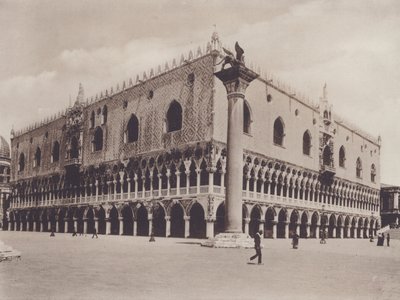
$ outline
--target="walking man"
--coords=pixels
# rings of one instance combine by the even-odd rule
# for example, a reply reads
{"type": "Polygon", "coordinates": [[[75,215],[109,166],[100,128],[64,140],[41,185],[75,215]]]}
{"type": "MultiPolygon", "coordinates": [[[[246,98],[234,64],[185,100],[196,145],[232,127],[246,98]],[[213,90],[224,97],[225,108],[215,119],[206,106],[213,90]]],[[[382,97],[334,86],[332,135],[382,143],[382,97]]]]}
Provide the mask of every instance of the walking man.
{"type": "Polygon", "coordinates": [[[255,234],[254,239],[256,253],[254,256],[250,257],[250,261],[251,261],[257,257],[258,257],[258,264],[261,265],[262,263],[261,243],[261,239],[263,232],[264,231],[260,230],[255,234]]]}
{"type": "Polygon", "coordinates": [[[98,238],[96,227],[94,225],[93,230],[92,240],[96,235],[96,238],[98,238]]]}
{"type": "Polygon", "coordinates": [[[386,239],[387,243],[387,247],[391,246],[390,245],[390,235],[388,232],[386,239]]]}

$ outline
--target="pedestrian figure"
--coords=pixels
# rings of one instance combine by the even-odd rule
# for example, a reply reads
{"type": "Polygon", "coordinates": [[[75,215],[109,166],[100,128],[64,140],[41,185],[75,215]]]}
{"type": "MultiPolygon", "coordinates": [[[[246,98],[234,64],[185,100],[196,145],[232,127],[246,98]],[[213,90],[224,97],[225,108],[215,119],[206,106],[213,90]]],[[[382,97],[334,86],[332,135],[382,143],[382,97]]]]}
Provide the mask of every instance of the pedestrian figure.
{"type": "Polygon", "coordinates": [[[93,231],[92,239],[96,236],[97,239],[98,237],[96,227],[95,228],[94,226],[93,231]]]}
{"type": "Polygon", "coordinates": [[[299,239],[299,235],[296,233],[294,233],[292,237],[292,241],[293,249],[298,249],[299,239]]]}
{"type": "Polygon", "coordinates": [[[53,230],[52,229],[50,236],[51,237],[55,237],[55,234],[53,230]]]}
{"type": "Polygon", "coordinates": [[[154,233],[151,233],[150,237],[149,242],[155,242],[154,233]]]}
{"type": "Polygon", "coordinates": [[[390,245],[390,235],[388,232],[386,239],[387,243],[387,247],[391,246],[390,245]]]}
{"type": "Polygon", "coordinates": [[[73,236],[77,236],[77,232],[76,231],[74,226],[72,236],[75,237],[73,236]]]}
{"type": "Polygon", "coordinates": [[[371,242],[375,241],[373,240],[373,236],[374,235],[370,234],[370,242],[371,242]]]}
{"type": "Polygon", "coordinates": [[[258,257],[258,264],[261,265],[262,263],[261,243],[261,239],[263,232],[264,231],[260,230],[255,234],[254,239],[254,241],[256,253],[254,256],[250,257],[250,261],[251,261],[257,257],[258,257]]]}

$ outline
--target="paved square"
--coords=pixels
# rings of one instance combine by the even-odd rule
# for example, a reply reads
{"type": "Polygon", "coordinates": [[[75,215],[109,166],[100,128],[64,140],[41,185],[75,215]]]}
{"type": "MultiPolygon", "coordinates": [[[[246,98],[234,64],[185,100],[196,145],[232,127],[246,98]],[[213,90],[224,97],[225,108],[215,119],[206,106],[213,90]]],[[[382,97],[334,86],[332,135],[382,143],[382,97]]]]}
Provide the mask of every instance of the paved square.
{"type": "Polygon", "coordinates": [[[318,240],[300,240],[300,248],[296,250],[291,249],[290,240],[264,240],[263,259],[264,265],[247,265],[247,259],[254,254],[254,249],[214,249],[197,246],[198,240],[157,238],[155,243],[149,243],[148,238],[136,237],[101,236],[97,239],[92,239],[88,236],[73,237],[69,234],[56,234],[55,238],[50,238],[48,233],[10,232],[0,232],[0,239],[6,244],[22,252],[22,260],[0,263],[0,299],[7,299],[269,299],[400,299],[400,291],[398,287],[400,280],[399,258],[400,252],[400,241],[393,240],[390,247],[376,247],[376,243],[371,243],[367,240],[328,240],[327,245],[320,245],[318,240]]]}

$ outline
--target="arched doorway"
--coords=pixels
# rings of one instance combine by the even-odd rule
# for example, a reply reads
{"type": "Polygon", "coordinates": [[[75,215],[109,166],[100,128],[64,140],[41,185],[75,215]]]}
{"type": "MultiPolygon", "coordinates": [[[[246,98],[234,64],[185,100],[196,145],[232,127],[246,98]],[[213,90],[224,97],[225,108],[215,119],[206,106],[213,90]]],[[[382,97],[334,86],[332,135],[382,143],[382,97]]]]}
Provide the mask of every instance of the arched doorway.
{"type": "Polygon", "coordinates": [[[222,203],[218,206],[216,214],[215,230],[215,234],[217,234],[225,231],[225,207],[223,203],[222,203]]]}
{"type": "Polygon", "coordinates": [[[281,209],[278,216],[277,233],[277,238],[285,238],[285,233],[287,218],[287,213],[285,209],[281,209]]]}
{"type": "Polygon", "coordinates": [[[357,234],[355,227],[357,223],[355,217],[353,217],[351,224],[351,238],[355,238],[357,234]]]}
{"type": "Polygon", "coordinates": [[[73,218],[74,218],[74,208],[70,208],[67,213],[67,215],[68,233],[73,233],[71,232],[76,231],[76,228],[74,228],[75,226],[73,218]]]}
{"type": "Polygon", "coordinates": [[[21,226],[20,224],[22,231],[26,231],[27,229],[27,218],[26,213],[25,211],[21,211],[20,216],[21,222],[21,226]]]}
{"type": "Polygon", "coordinates": [[[134,227],[133,229],[134,224],[133,219],[133,214],[132,209],[130,206],[126,205],[121,211],[123,219],[123,227],[122,231],[123,235],[133,235],[134,227]]]}
{"type": "Polygon", "coordinates": [[[159,205],[157,205],[154,210],[153,213],[153,225],[154,235],[160,237],[165,237],[166,235],[166,228],[165,211],[163,207],[159,205]]]}
{"type": "Polygon", "coordinates": [[[110,230],[110,234],[113,235],[118,235],[119,233],[119,216],[118,211],[115,206],[112,206],[112,207],[109,214],[110,230]]]}
{"type": "Polygon", "coordinates": [[[65,231],[65,221],[64,223],[65,215],[65,209],[60,209],[58,213],[58,218],[57,223],[58,221],[58,227],[59,231],[57,232],[64,233],[65,231]]]}
{"type": "Polygon", "coordinates": [[[336,220],[335,215],[332,214],[329,219],[328,233],[328,237],[330,238],[334,238],[335,236],[334,237],[336,226],[336,220]]]}
{"type": "Polygon", "coordinates": [[[198,203],[194,203],[190,210],[190,237],[197,238],[205,238],[206,236],[206,225],[204,212],[203,207],[198,203]]]}
{"type": "Polygon", "coordinates": [[[275,226],[274,221],[276,213],[272,207],[268,207],[268,208],[265,215],[265,227],[264,225],[265,232],[264,236],[267,238],[274,238],[273,233],[273,226],[275,226]]]}
{"type": "Polygon", "coordinates": [[[48,230],[48,221],[47,210],[45,209],[42,213],[41,220],[43,228],[43,232],[47,232],[48,230]]]}
{"type": "Polygon", "coordinates": [[[148,236],[149,234],[149,225],[147,209],[142,205],[141,205],[139,209],[137,211],[137,235],[140,236],[148,236]]]}
{"type": "Polygon", "coordinates": [[[83,234],[84,232],[84,220],[83,222],[84,209],[82,206],[81,208],[77,208],[75,212],[75,216],[77,223],[77,229],[76,227],[77,233],[83,234]]]}
{"type": "Polygon", "coordinates": [[[308,238],[307,228],[308,224],[308,216],[306,212],[303,212],[301,217],[300,234],[300,238],[308,238]]]}
{"type": "Polygon", "coordinates": [[[254,206],[252,210],[250,216],[249,230],[249,234],[252,238],[258,232],[259,228],[260,221],[261,217],[260,209],[258,206],[254,206]]]}
{"type": "Polygon", "coordinates": [[[33,231],[34,217],[34,212],[32,211],[30,211],[27,216],[28,227],[29,231],[33,231]]]}
{"type": "Polygon", "coordinates": [[[183,209],[181,205],[177,203],[172,206],[171,211],[171,237],[184,237],[185,228],[184,215],[183,209]]]}
{"type": "Polygon", "coordinates": [[[101,234],[105,234],[106,232],[106,227],[105,212],[104,208],[100,206],[97,212],[98,224],[98,233],[101,234]]]}
{"type": "Polygon", "coordinates": [[[317,212],[314,212],[311,218],[310,235],[311,238],[316,238],[317,236],[317,229],[319,218],[319,216],[317,212]]]}
{"type": "Polygon", "coordinates": [[[299,214],[297,210],[293,210],[290,217],[289,231],[289,235],[290,239],[296,232],[298,224],[297,225],[299,218],[299,214]]]}
{"type": "Polygon", "coordinates": [[[363,238],[363,219],[361,218],[360,217],[358,221],[357,232],[357,238],[363,238]]]}
{"type": "Polygon", "coordinates": [[[95,224],[94,217],[94,212],[92,208],[89,208],[86,214],[87,229],[87,233],[90,234],[92,234],[94,231],[95,224]]]}
{"type": "Polygon", "coordinates": [[[344,238],[350,238],[351,236],[351,232],[349,231],[350,223],[350,218],[348,216],[345,218],[344,229],[344,238]]]}

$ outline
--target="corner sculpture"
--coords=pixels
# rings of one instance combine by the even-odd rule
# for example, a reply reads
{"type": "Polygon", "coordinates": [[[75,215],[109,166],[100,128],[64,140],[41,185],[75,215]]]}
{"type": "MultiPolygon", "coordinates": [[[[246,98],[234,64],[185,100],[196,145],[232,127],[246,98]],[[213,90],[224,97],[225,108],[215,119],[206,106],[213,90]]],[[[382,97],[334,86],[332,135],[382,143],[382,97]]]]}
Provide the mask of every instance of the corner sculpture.
{"type": "Polygon", "coordinates": [[[226,64],[228,64],[232,67],[239,65],[244,65],[244,51],[239,45],[237,41],[235,44],[236,58],[235,56],[232,52],[227,49],[223,47],[222,46],[223,51],[227,54],[226,55],[219,63],[215,64],[218,65],[222,63],[221,70],[224,70],[226,64]]]}

